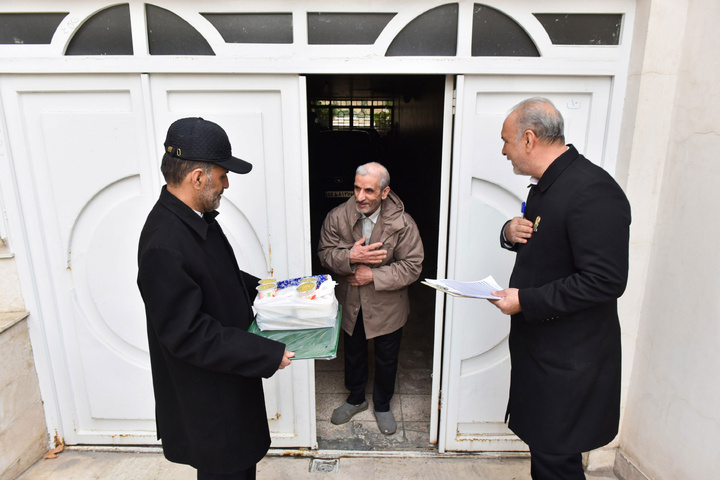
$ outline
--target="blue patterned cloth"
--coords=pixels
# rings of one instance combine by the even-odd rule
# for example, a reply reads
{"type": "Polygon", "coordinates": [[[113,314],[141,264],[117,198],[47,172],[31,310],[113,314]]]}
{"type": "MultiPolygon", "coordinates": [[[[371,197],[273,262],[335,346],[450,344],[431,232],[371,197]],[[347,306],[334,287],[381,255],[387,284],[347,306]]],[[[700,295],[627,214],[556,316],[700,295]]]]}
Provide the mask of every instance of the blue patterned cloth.
{"type": "Polygon", "coordinates": [[[312,276],[306,277],[308,276],[299,277],[278,281],[277,284],[278,289],[283,289],[288,287],[300,285],[299,284],[301,280],[307,278],[313,278],[317,279],[317,287],[319,288],[325,281],[329,280],[329,275],[315,275],[317,276],[312,276]]]}

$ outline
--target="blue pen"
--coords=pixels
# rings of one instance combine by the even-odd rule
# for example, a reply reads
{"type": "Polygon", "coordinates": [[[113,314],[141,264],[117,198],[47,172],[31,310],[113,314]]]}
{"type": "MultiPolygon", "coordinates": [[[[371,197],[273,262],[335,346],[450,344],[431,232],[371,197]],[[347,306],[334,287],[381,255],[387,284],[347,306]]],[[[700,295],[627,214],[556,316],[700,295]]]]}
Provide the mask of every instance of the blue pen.
{"type": "Polygon", "coordinates": [[[525,212],[525,210],[526,202],[522,202],[521,207],[521,213],[524,214],[525,212]]]}

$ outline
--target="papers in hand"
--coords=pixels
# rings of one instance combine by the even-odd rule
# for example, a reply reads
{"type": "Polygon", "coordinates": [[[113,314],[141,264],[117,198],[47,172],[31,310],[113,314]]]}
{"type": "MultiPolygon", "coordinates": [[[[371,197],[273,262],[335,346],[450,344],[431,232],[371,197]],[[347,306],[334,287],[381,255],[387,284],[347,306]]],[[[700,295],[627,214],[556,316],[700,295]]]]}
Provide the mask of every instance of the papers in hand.
{"type": "Polygon", "coordinates": [[[445,279],[425,279],[423,283],[431,287],[452,295],[475,298],[490,299],[498,299],[499,297],[492,295],[491,291],[496,290],[503,290],[503,287],[499,286],[491,275],[481,280],[468,282],[463,282],[445,279]]]}

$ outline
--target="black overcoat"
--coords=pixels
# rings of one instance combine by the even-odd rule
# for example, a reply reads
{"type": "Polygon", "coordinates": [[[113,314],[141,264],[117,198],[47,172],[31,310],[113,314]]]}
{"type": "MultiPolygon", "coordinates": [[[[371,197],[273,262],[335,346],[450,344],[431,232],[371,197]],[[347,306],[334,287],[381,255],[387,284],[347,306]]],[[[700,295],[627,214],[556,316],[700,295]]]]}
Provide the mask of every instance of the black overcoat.
{"type": "Polygon", "coordinates": [[[624,192],[606,171],[590,162],[570,144],[568,150],[554,161],[529,193],[524,216],[538,226],[526,244],[517,244],[511,249],[518,252],[509,287],[518,288],[522,312],[512,316],[509,342],[512,366],[510,396],[508,405],[509,427],[532,448],[549,453],[574,453],[588,451],[609,443],[617,433],[619,420],[621,363],[620,329],[617,311],[617,301],[627,284],[630,207],[624,192]]]}
{"type": "Polygon", "coordinates": [[[251,467],[265,455],[271,444],[261,378],[270,377],[278,368],[284,355],[284,345],[247,332],[253,319],[251,304],[258,278],[239,270],[232,249],[215,218],[217,211],[206,213],[202,218],[163,187],[160,198],[148,216],[140,237],[138,259],[138,285],[145,304],[150,355],[156,406],[157,431],[167,460],[218,473],[230,473],[251,467]]]}

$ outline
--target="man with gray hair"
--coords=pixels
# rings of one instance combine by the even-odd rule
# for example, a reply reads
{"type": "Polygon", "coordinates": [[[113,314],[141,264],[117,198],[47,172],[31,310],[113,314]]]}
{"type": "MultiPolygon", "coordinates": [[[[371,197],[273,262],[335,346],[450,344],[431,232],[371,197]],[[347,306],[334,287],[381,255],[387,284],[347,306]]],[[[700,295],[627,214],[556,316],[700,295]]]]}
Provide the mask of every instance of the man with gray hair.
{"type": "Polygon", "coordinates": [[[397,426],[390,405],[394,391],[402,329],[409,315],[408,285],[417,280],[421,272],[424,253],[422,242],[415,222],[406,212],[402,201],[389,187],[390,177],[386,167],[374,162],[357,167],[354,185],[354,195],[345,203],[335,208],[328,213],[321,230],[318,252],[321,264],[335,275],[337,281],[336,294],[342,307],[342,326],[344,334],[345,386],[350,392],[346,402],[333,411],[331,422],[335,424],[345,424],[356,414],[368,408],[365,393],[368,377],[368,340],[373,339],[375,356],[375,371],[373,397],[375,414],[380,431],[388,436],[396,432],[397,426]]]}
{"type": "Polygon", "coordinates": [[[501,246],[517,253],[508,289],[492,293],[502,298],[490,301],[511,317],[509,344],[512,365],[510,395],[506,414],[510,429],[529,445],[531,456],[531,475],[534,480],[584,480],[581,454],[609,443],[617,434],[619,421],[621,350],[617,302],[627,284],[630,206],[621,188],[607,172],[578,153],[574,146],[565,144],[562,115],[548,99],[532,98],[518,104],[507,117],[502,128],[503,154],[511,161],[515,174],[530,176],[531,187],[523,215],[506,222],[501,231],[501,246]]]}

